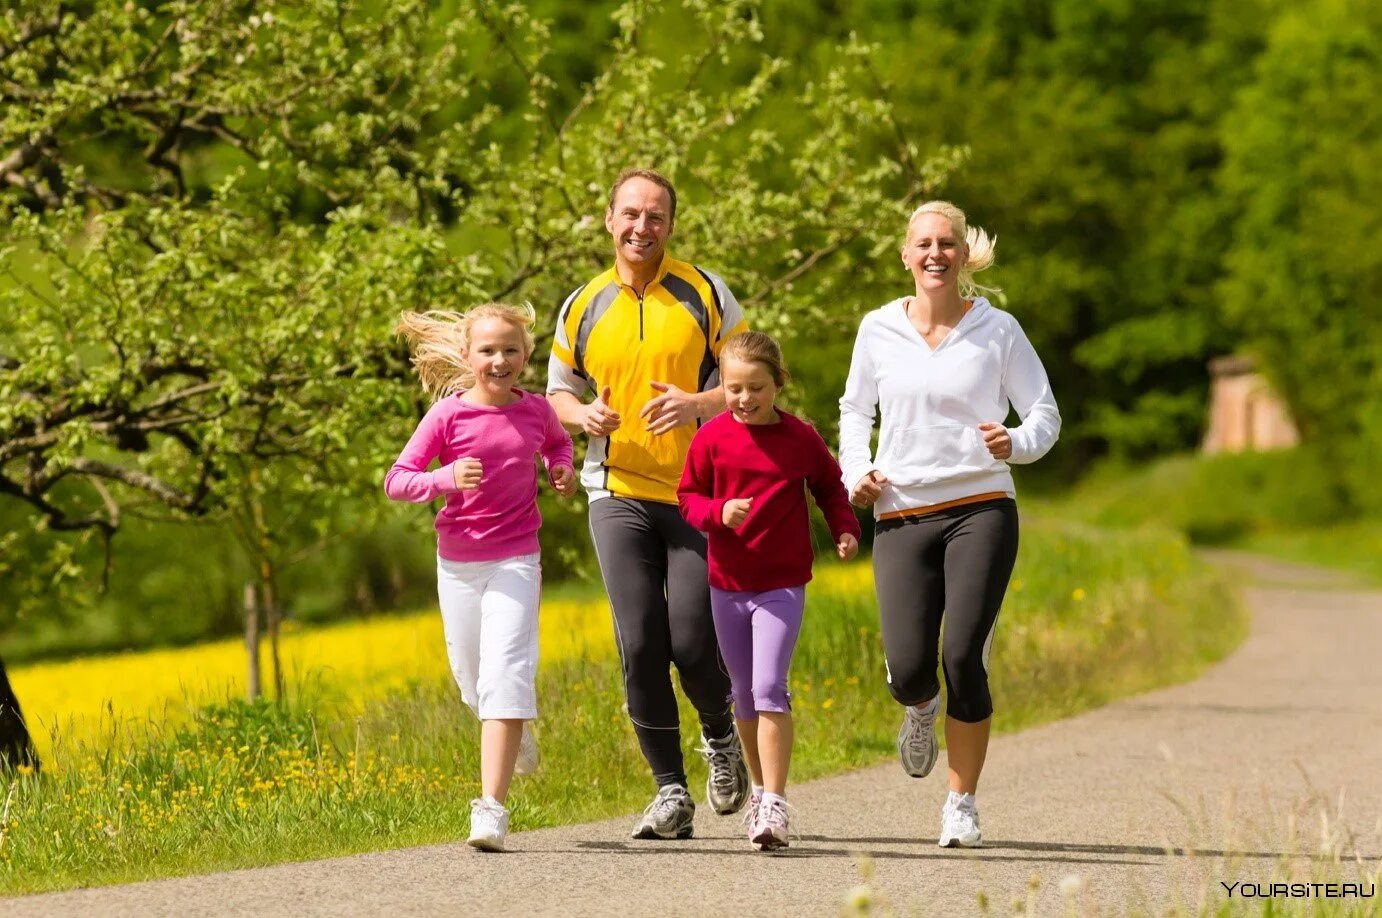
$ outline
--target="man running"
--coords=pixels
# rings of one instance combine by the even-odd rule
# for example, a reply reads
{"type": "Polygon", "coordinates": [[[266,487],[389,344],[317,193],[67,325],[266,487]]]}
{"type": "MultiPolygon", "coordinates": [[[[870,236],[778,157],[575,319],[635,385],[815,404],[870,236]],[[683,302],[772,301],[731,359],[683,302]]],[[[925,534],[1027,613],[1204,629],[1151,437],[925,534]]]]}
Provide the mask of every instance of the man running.
{"type": "Polygon", "coordinates": [[[730,683],[719,654],[710,608],[705,535],[692,528],[679,513],[676,490],[697,423],[723,410],[717,359],[724,341],[748,327],[738,303],[720,278],[665,252],[676,214],[676,193],[670,181],[653,170],[623,171],[612,186],[604,222],[614,241],[615,264],[570,294],[560,310],[549,367],[548,398],[564,425],[586,432],[589,442],[581,478],[588,495],[591,533],[613,614],[631,721],[659,790],[632,831],[636,839],[690,838],[695,807],[688,791],[681,748],[678,708],[668,668],[675,663],[684,691],[699,714],[709,773],[706,798],[718,814],[736,813],[748,799],[749,781],[729,704],[730,683]]]}

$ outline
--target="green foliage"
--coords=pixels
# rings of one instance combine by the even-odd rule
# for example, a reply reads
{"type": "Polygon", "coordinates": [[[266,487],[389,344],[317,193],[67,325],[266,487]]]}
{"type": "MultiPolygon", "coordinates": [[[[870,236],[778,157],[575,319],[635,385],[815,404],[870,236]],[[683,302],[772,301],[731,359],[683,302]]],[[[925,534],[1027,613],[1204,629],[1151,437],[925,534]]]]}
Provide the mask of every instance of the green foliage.
{"type": "Polygon", "coordinates": [[[1220,182],[1239,210],[1220,288],[1226,314],[1244,334],[1285,396],[1304,435],[1331,453],[1331,461],[1321,470],[1374,513],[1382,512],[1370,467],[1382,444],[1382,254],[1376,241],[1382,232],[1382,114],[1374,101],[1382,92],[1382,12],[1376,5],[1352,0],[1318,0],[1286,9],[1270,26],[1267,46],[1255,62],[1252,82],[1241,90],[1222,125],[1222,140],[1226,154],[1220,182]]]}
{"type": "MultiPolygon", "coordinates": [[[[629,163],[652,164],[674,176],[690,202],[677,225],[678,243],[723,274],[765,328],[823,314],[831,292],[849,283],[849,266],[831,255],[851,246],[871,251],[890,238],[908,200],[940,184],[962,153],[884,155],[895,134],[891,104],[867,83],[868,46],[849,42],[831,64],[799,78],[763,49],[757,3],[629,3],[613,11],[609,39],[584,49],[600,63],[584,86],[564,81],[569,46],[553,62],[550,26],[517,4],[342,3],[172,2],[152,6],[99,0],[77,9],[53,1],[1,20],[0,84],[10,100],[0,121],[3,223],[0,244],[4,328],[0,330],[0,491],[27,504],[39,524],[60,533],[115,532],[126,516],[218,520],[234,532],[256,577],[269,583],[328,530],[339,504],[367,516],[382,475],[423,407],[390,329],[400,310],[527,298],[551,308],[610,257],[600,216],[608,181],[629,163]]],[[[56,593],[9,589],[21,605],[52,606],[56,593]]],[[[62,562],[44,578],[71,578],[74,565],[62,562]]],[[[27,544],[71,553],[41,534],[27,544]]]]}

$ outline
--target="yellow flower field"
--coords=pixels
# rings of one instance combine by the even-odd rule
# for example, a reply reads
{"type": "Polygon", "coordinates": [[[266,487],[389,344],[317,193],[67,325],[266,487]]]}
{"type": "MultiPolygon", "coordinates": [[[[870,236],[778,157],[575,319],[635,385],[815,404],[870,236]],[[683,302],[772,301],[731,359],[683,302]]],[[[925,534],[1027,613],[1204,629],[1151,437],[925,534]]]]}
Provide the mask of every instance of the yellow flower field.
{"type": "MultiPolygon", "coordinates": [[[[196,707],[244,694],[247,658],[241,639],[227,639],[194,646],[88,657],[18,667],[9,673],[42,757],[51,757],[54,732],[60,732],[65,742],[88,743],[112,731],[115,725],[136,726],[150,720],[164,724],[186,720],[196,707]]],[[[285,630],[280,644],[288,687],[311,685],[331,694],[352,696],[361,702],[384,696],[416,682],[446,679],[448,668],[439,614],[434,610],[310,628],[285,630]]],[[[607,601],[601,592],[586,600],[544,601],[540,632],[541,656],[546,663],[581,656],[606,657],[615,653],[607,601]]],[[[868,564],[823,565],[812,588],[826,592],[851,592],[873,589],[868,564]]],[[[265,685],[270,678],[267,645],[261,655],[265,685]]]]}
{"type": "MultiPolygon", "coordinates": [[[[165,723],[184,721],[197,706],[244,695],[247,663],[243,640],[233,638],[183,648],[151,650],[90,657],[19,667],[9,673],[42,756],[51,752],[54,731],[60,731],[67,741],[87,742],[112,729],[112,723],[131,724],[150,719],[165,723]]],[[[449,670],[438,611],[434,610],[303,629],[286,628],[280,643],[287,686],[315,685],[328,692],[353,694],[361,701],[380,697],[415,682],[445,678],[449,670]]],[[[602,597],[594,600],[544,603],[540,636],[543,660],[561,660],[581,655],[604,656],[614,652],[607,604],[602,597]]],[[[267,686],[270,678],[267,641],[261,650],[262,678],[267,686]]]]}

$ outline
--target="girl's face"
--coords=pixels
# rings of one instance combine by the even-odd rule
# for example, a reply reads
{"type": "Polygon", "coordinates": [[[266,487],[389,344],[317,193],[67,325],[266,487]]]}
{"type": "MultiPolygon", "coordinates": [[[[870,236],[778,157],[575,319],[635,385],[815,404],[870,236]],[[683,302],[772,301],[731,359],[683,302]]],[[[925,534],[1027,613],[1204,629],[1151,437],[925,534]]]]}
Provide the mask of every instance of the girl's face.
{"type": "Polygon", "coordinates": [[[469,329],[469,343],[465,355],[467,365],[474,374],[476,388],[492,396],[504,396],[515,385],[529,357],[522,329],[502,318],[486,317],[475,321],[469,329]]]}
{"type": "Polygon", "coordinates": [[[965,244],[954,231],[950,219],[935,213],[924,213],[911,223],[901,255],[903,263],[913,274],[921,290],[939,290],[957,285],[960,268],[965,264],[967,253],[965,244]]]}
{"type": "Polygon", "coordinates": [[[779,390],[769,369],[762,363],[729,355],[722,359],[720,368],[724,394],[727,407],[735,419],[745,424],[769,424],[777,420],[774,408],[775,397],[779,390]]]}

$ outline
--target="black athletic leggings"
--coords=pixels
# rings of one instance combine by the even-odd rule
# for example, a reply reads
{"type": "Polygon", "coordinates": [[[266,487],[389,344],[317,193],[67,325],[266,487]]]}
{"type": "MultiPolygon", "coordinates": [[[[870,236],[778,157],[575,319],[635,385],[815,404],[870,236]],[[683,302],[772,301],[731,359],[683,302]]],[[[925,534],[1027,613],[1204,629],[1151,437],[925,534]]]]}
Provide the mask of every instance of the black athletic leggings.
{"type": "Polygon", "coordinates": [[[876,525],[873,562],[890,691],[899,703],[911,705],[927,701],[938,693],[937,654],[944,619],[944,644],[940,651],[947,690],[947,715],[963,722],[976,723],[987,719],[993,711],[988,682],[988,654],[996,622],[1015,560],[1018,546],[1018,512],[1012,498],[1001,498],[908,518],[881,521],[876,525]]]}
{"type": "Polygon", "coordinates": [[[699,714],[704,733],[715,738],[727,735],[733,726],[729,700],[731,683],[720,657],[711,612],[706,560],[707,538],[684,520],[675,504],[611,497],[593,501],[589,508],[590,527],[612,611],[626,689],[628,711],[644,755],[659,786],[686,782],[680,739],[679,714],[668,667],[675,663],[684,691],[699,714]]]}

